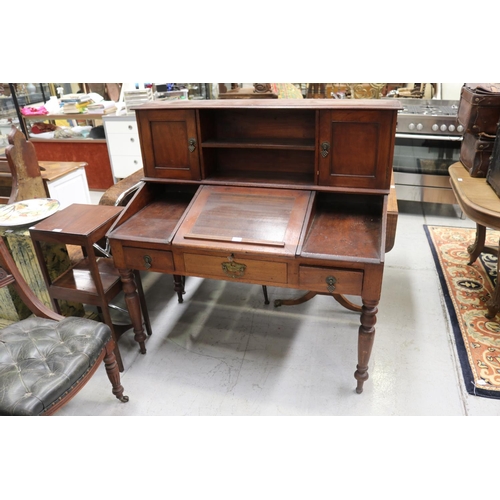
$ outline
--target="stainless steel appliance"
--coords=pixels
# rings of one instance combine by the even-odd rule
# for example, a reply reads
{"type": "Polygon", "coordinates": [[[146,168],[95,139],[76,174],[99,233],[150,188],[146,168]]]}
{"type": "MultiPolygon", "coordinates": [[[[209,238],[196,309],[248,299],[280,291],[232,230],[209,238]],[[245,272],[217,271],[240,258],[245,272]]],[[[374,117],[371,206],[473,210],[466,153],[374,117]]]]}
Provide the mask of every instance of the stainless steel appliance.
{"type": "Polygon", "coordinates": [[[457,123],[458,101],[440,100],[400,99],[401,104],[405,107],[398,114],[394,159],[393,167],[397,198],[403,200],[456,204],[456,201],[450,186],[448,172],[448,167],[459,160],[460,148],[462,139],[463,127],[457,123]]]}

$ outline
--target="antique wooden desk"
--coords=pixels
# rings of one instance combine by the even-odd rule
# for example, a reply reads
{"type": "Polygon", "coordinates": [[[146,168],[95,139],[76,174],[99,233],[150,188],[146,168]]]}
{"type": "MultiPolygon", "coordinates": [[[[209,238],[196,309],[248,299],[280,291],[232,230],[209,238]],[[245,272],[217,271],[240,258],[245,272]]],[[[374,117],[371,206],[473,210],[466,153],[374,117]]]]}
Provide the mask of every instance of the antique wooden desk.
{"type": "Polygon", "coordinates": [[[145,104],[136,110],[144,168],[144,182],[107,234],[116,265],[120,271],[126,299],[134,324],[135,338],[143,350],[146,337],[142,328],[132,270],[144,270],[289,288],[328,294],[360,296],[362,301],[356,373],[357,392],[361,393],[368,376],[368,365],[374,337],[377,308],[380,299],[384,262],[387,216],[397,113],[401,107],[398,101],[362,100],[224,100],[220,101],[182,101],[145,104]]]}

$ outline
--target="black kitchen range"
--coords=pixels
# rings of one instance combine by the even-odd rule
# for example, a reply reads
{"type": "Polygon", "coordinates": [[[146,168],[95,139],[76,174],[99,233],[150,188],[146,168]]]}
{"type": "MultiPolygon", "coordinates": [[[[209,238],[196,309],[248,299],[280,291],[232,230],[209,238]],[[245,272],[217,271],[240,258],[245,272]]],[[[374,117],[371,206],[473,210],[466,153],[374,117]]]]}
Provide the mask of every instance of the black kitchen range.
{"type": "Polygon", "coordinates": [[[427,100],[407,98],[399,100],[404,108],[398,112],[398,119],[393,166],[397,197],[400,200],[455,204],[456,201],[450,186],[448,172],[448,167],[459,160],[463,129],[457,120],[457,116],[459,101],[431,99],[427,100]]]}

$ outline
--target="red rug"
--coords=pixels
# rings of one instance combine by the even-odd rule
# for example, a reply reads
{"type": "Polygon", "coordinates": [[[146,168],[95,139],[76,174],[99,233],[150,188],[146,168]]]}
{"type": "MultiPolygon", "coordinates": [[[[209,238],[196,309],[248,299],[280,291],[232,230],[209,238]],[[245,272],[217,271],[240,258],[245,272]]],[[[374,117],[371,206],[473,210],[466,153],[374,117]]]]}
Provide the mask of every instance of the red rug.
{"type": "MultiPolygon", "coordinates": [[[[500,398],[500,313],[493,319],[486,318],[487,309],[486,305],[495,287],[497,278],[497,257],[483,252],[473,265],[468,265],[469,257],[467,247],[475,241],[475,229],[434,226],[424,226],[432,251],[452,324],[466,389],[469,394],[492,398],[500,398]]],[[[499,244],[500,231],[487,230],[486,244],[495,247],[499,244]]]]}

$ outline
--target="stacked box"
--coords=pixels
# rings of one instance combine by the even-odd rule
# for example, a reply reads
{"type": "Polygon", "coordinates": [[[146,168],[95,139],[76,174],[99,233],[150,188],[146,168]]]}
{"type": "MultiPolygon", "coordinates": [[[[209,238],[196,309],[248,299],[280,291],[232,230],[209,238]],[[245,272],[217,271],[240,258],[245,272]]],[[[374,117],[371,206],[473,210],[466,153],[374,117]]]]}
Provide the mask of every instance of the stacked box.
{"type": "Polygon", "coordinates": [[[126,108],[127,113],[131,112],[131,108],[141,105],[145,103],[153,100],[153,94],[151,88],[147,88],[145,89],[125,91],[124,94],[124,100],[126,108]]]}
{"type": "Polygon", "coordinates": [[[458,112],[458,123],[464,127],[464,132],[460,155],[460,160],[472,177],[487,177],[491,156],[493,149],[498,122],[500,121],[500,83],[467,83],[462,87],[458,112]]]}

